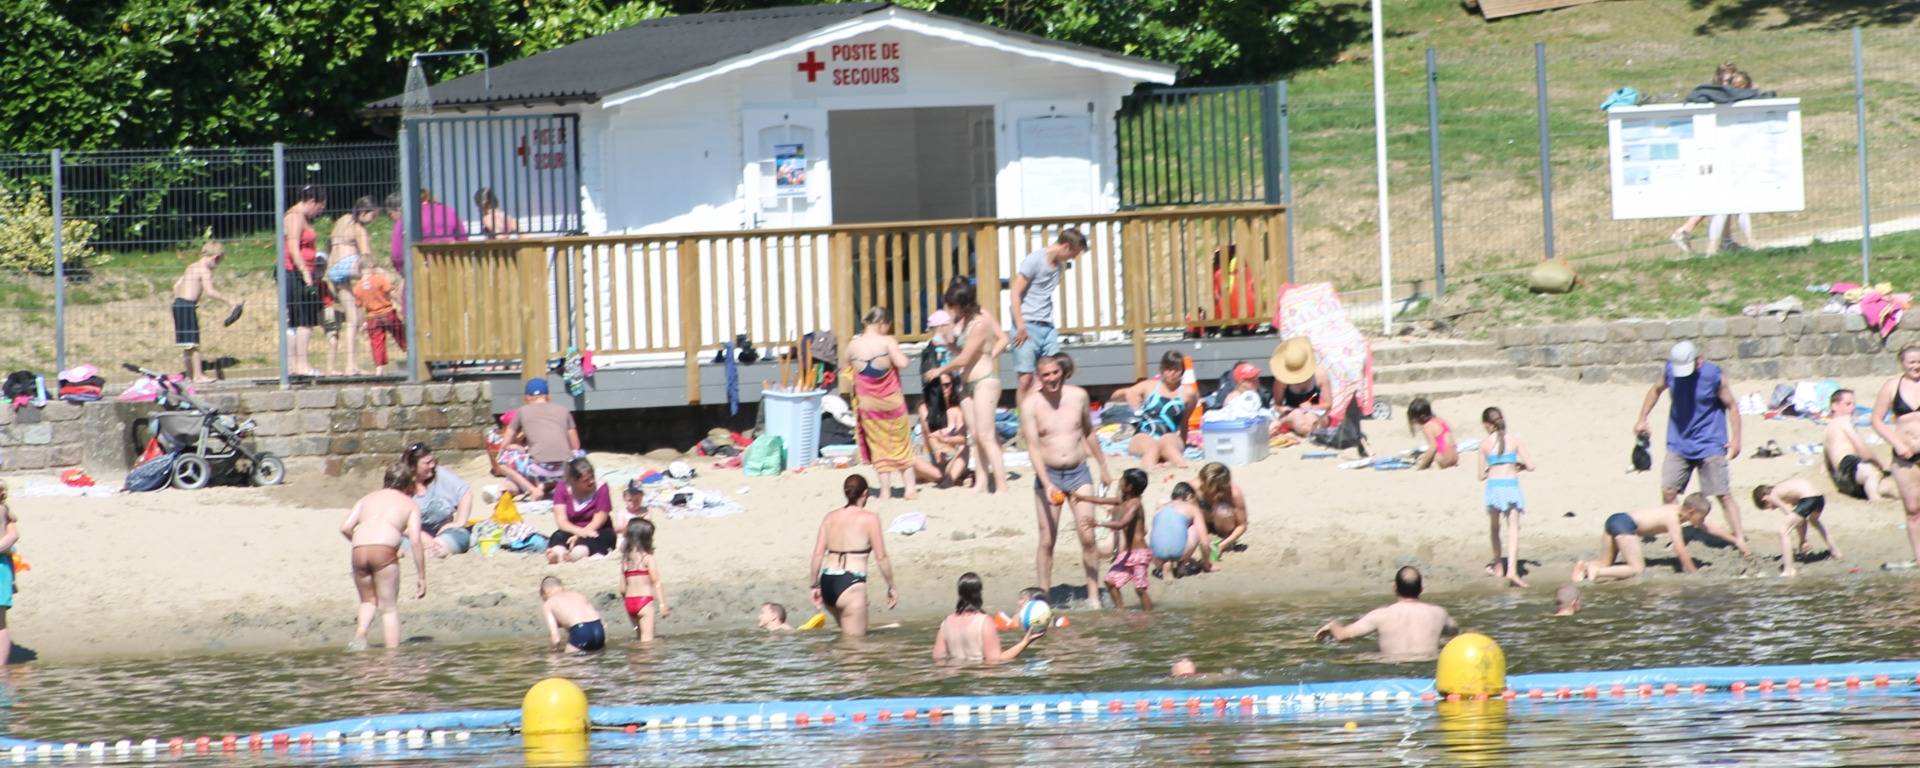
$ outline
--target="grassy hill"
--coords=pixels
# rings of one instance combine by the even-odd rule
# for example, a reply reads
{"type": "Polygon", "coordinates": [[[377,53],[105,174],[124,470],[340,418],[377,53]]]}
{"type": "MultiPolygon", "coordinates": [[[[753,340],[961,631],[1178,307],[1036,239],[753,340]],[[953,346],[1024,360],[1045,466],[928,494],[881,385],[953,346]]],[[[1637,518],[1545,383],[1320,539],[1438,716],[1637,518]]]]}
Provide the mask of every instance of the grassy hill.
{"type": "MultiPolygon", "coordinates": [[[[1386,50],[1395,283],[1429,294],[1434,270],[1424,51],[1437,49],[1450,303],[1506,300],[1504,293],[1476,289],[1473,280],[1524,268],[1543,256],[1533,43],[1546,43],[1557,253],[1583,263],[1639,264],[1648,271],[1683,255],[1666,239],[1678,220],[1612,221],[1607,172],[1606,123],[1598,105],[1615,87],[1632,86],[1654,102],[1677,101],[1727,60],[1750,72],[1759,88],[1802,99],[1808,210],[1756,217],[1759,244],[1844,239],[1859,220],[1850,26],[1863,24],[1875,222],[1885,224],[1920,215],[1920,175],[1910,171],[1920,128],[1920,80],[1907,52],[1920,40],[1920,2],[1840,0],[1617,0],[1487,23],[1455,0],[1385,2],[1386,50]]],[[[1361,40],[1330,66],[1294,74],[1290,81],[1297,269],[1301,278],[1334,280],[1344,291],[1378,286],[1370,50],[1361,40]]],[[[1809,252],[1844,254],[1848,249],[1817,245],[1815,249],[1740,257],[1749,266],[1790,258],[1798,276],[1809,252]]],[[[1751,291],[1774,296],[1803,287],[1806,280],[1783,277],[1751,291]]],[[[1916,246],[1894,239],[1875,251],[1879,259],[1907,258],[1916,246]]],[[[1672,312],[1686,315],[1712,302],[1703,288],[1697,300],[1678,297],[1672,312]]],[[[1622,310],[1600,301],[1584,309],[1597,316],[1622,310]]],[[[1724,267],[1682,267],[1673,278],[1724,267]]],[[[1821,279],[1858,279],[1857,267],[1821,279]]],[[[1754,266],[1753,280],[1772,281],[1765,266],[1754,266]]]]}

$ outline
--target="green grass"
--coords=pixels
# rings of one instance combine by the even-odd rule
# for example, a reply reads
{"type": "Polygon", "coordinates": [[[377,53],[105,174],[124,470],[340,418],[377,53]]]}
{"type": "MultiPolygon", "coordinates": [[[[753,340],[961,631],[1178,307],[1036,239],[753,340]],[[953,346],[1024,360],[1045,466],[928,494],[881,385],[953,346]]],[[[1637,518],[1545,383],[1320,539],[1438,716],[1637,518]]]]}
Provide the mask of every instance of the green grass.
{"type": "MultiPolygon", "coordinates": [[[[1804,291],[1808,285],[1860,281],[1859,243],[1840,242],[1798,247],[1724,253],[1710,257],[1657,257],[1580,267],[1581,285],[1565,295],[1534,294],[1528,290],[1524,272],[1498,274],[1452,284],[1436,315],[1460,314],[1459,327],[1470,330],[1502,328],[1528,324],[1642,318],[1724,317],[1738,314],[1745,306],[1773,302],[1787,296],[1800,296],[1809,312],[1817,311],[1826,298],[1804,291]]],[[[1874,281],[1894,284],[1896,291],[1920,284],[1920,232],[1874,238],[1874,281]]]]}
{"type": "MultiPolygon", "coordinates": [[[[1807,211],[1758,217],[1759,238],[1824,232],[1858,223],[1851,47],[1847,24],[1864,23],[1876,217],[1920,213],[1920,174],[1908,173],[1905,150],[1920,142],[1920,82],[1908,60],[1920,33],[1910,24],[1920,6],[1911,0],[1617,0],[1488,22],[1453,0],[1407,0],[1385,4],[1388,152],[1396,278],[1431,279],[1434,247],[1429,175],[1425,51],[1436,48],[1449,275],[1455,277],[1521,267],[1543,254],[1533,43],[1546,43],[1557,253],[1574,257],[1657,252],[1674,221],[1612,221],[1604,117],[1597,106],[1615,87],[1632,86],[1654,101],[1676,101],[1730,59],[1751,73],[1759,87],[1802,99],[1807,211]]],[[[1346,291],[1378,285],[1371,50],[1363,38],[1349,47],[1334,64],[1293,73],[1289,79],[1296,267],[1302,280],[1330,280],[1346,291]]],[[[1364,18],[1366,3],[1349,2],[1352,11],[1364,18]]]]}

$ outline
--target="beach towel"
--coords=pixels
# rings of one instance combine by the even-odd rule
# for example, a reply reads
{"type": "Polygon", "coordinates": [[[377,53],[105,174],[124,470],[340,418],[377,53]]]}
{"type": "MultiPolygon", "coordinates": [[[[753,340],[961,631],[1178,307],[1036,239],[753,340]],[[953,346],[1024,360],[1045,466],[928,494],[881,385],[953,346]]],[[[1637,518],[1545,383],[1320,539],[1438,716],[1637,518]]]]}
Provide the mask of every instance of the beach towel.
{"type": "Polygon", "coordinates": [[[912,467],[911,424],[897,370],[890,368],[877,377],[861,373],[856,375],[854,381],[858,419],[858,445],[862,459],[880,472],[910,471],[912,467]]]}
{"type": "Polygon", "coordinates": [[[1311,342],[1318,365],[1326,371],[1334,392],[1328,406],[1330,426],[1337,426],[1345,417],[1348,401],[1357,401],[1363,414],[1373,409],[1372,361],[1369,342],[1348,319],[1338,295],[1330,283],[1314,283],[1303,285],[1283,285],[1279,290],[1272,324],[1281,339],[1305,335],[1311,342]]]}

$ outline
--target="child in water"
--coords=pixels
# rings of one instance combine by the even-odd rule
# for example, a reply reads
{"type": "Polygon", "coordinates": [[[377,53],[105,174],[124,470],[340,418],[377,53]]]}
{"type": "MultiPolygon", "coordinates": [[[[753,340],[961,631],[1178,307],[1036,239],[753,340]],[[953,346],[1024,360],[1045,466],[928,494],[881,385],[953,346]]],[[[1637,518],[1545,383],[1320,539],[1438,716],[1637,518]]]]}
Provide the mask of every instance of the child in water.
{"type": "Polygon", "coordinates": [[[1429,401],[1424,398],[1416,398],[1408,404],[1407,415],[1410,431],[1422,436],[1424,446],[1414,465],[1415,470],[1451,468],[1458,463],[1458,446],[1451,433],[1450,425],[1443,419],[1436,416],[1429,401]]]}
{"type": "Polygon", "coordinates": [[[1481,462],[1479,477],[1485,484],[1483,499],[1490,521],[1493,560],[1488,567],[1488,574],[1504,577],[1512,586],[1526,588],[1527,584],[1519,575],[1517,549],[1521,514],[1525,513],[1525,503],[1519,487],[1518,473],[1535,469],[1521,440],[1508,432],[1503,413],[1497,406],[1483,410],[1482,423],[1488,435],[1478,449],[1481,462]]]}
{"type": "Polygon", "coordinates": [[[1831,557],[1835,560],[1843,559],[1842,553],[1834,543],[1823,524],[1824,497],[1812,482],[1803,478],[1795,478],[1773,485],[1760,485],[1753,490],[1752,499],[1759,509],[1777,509],[1791,513],[1785,515],[1779,532],[1782,556],[1782,577],[1797,576],[1796,556],[1807,553],[1807,530],[1809,526],[1817,530],[1827,545],[1831,557]]]}
{"type": "Polygon", "coordinates": [[[1123,472],[1121,480],[1121,494],[1118,498],[1097,497],[1086,493],[1084,487],[1074,492],[1075,499],[1113,507],[1109,520],[1097,525],[1114,531],[1113,564],[1104,577],[1114,608],[1124,607],[1121,588],[1131,585],[1138,597],[1142,610],[1153,610],[1147,592],[1149,584],[1147,575],[1155,556],[1149,547],[1142,498],[1149,480],[1145,470],[1134,468],[1123,472]]]}
{"type": "Polygon", "coordinates": [[[621,550],[623,577],[622,583],[625,609],[641,642],[650,642],[655,638],[656,604],[659,618],[664,618],[670,614],[653,551],[654,525],[649,521],[642,518],[628,521],[625,531],[625,542],[621,550]]]}
{"type": "Polygon", "coordinates": [[[787,610],[782,604],[771,602],[761,604],[758,612],[757,625],[759,629],[771,632],[781,632],[791,631],[795,629],[787,623],[787,610]]]}
{"type": "Polygon", "coordinates": [[[550,642],[556,650],[563,649],[578,652],[591,652],[601,650],[605,645],[605,629],[600,616],[586,597],[566,587],[558,577],[548,576],[542,580],[540,587],[543,617],[549,631],[550,642]],[[563,636],[562,626],[567,628],[563,636]]]}

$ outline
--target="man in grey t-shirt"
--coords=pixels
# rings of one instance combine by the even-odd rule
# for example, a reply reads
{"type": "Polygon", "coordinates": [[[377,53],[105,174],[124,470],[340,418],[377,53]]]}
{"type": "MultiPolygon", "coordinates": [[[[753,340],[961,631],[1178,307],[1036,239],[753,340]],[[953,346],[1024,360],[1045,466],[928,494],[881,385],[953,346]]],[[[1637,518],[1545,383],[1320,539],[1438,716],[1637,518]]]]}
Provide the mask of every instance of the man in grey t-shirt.
{"type": "Polygon", "coordinates": [[[1017,403],[1024,400],[1033,387],[1036,362],[1041,357],[1056,354],[1061,350],[1054,319],[1055,299],[1063,271],[1073,259],[1087,250],[1087,239],[1076,228],[1061,229],[1053,245],[1031,252],[1021,259],[1011,283],[1011,302],[1017,308],[1014,318],[1015,332],[1011,340],[1018,382],[1017,403]]]}

